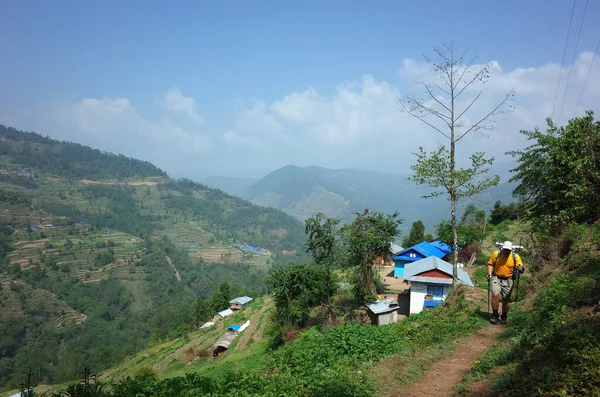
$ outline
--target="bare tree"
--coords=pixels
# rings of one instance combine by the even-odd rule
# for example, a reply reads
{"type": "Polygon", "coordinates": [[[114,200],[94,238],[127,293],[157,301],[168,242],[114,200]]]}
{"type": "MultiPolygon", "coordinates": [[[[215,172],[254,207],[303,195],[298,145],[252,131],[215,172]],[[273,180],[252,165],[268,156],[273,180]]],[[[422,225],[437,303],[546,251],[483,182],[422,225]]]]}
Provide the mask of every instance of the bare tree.
{"type": "Polygon", "coordinates": [[[424,90],[424,97],[418,97],[413,94],[405,96],[399,99],[401,110],[424,123],[449,141],[450,151],[444,144],[428,154],[421,146],[417,155],[417,163],[411,167],[413,174],[409,179],[419,184],[427,184],[436,191],[426,197],[435,197],[448,194],[451,205],[451,222],[453,234],[453,278],[457,281],[458,240],[456,222],[456,204],[461,198],[471,196],[497,184],[500,179],[497,175],[490,177],[486,175],[494,159],[486,159],[484,152],[477,152],[471,155],[471,167],[456,169],[456,144],[468,135],[483,134],[494,129],[500,115],[513,111],[512,100],[515,94],[512,90],[503,97],[496,106],[471,122],[467,118],[467,113],[481,97],[483,90],[475,90],[477,84],[484,84],[489,78],[493,64],[480,65],[476,64],[476,57],[466,59],[467,51],[458,56],[454,44],[443,43],[440,47],[434,47],[434,58],[424,56],[437,78],[430,82],[420,82],[424,90]],[[463,94],[472,96],[463,102],[463,94]]]}

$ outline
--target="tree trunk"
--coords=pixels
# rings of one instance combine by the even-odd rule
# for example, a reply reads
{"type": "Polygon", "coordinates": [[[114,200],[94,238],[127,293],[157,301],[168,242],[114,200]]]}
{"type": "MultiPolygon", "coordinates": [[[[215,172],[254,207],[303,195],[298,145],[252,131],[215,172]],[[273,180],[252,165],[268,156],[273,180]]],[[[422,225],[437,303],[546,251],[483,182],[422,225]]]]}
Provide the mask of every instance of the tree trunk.
{"type": "MultiPolygon", "coordinates": [[[[451,102],[450,149],[450,190],[451,212],[451,222],[453,237],[453,284],[456,284],[458,279],[457,273],[458,251],[458,241],[456,221],[456,199],[455,172],[455,116],[454,112],[455,100],[454,90],[455,86],[452,78],[455,74],[453,69],[450,74],[450,92],[451,102]]],[[[452,52],[452,64],[454,64],[453,54],[452,52]]]]}

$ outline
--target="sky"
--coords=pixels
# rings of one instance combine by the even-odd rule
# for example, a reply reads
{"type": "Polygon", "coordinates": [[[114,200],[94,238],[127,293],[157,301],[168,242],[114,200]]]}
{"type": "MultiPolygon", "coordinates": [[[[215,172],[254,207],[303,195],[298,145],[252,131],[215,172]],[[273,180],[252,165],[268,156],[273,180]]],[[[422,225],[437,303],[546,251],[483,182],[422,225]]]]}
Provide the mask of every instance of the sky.
{"type": "MultiPolygon", "coordinates": [[[[507,167],[511,159],[503,153],[528,146],[519,130],[545,128],[548,116],[560,125],[588,110],[600,111],[600,55],[594,55],[600,39],[600,2],[591,0],[421,1],[227,1],[151,0],[57,1],[5,0],[0,2],[0,123],[24,130],[150,161],[174,176],[198,177],[212,175],[257,178],[285,165],[355,168],[403,174],[409,171],[420,145],[429,150],[447,142],[447,138],[401,110],[398,99],[426,94],[422,82],[439,82],[425,59],[434,55],[433,47],[453,42],[459,55],[467,51],[466,62],[476,57],[475,68],[490,64],[488,80],[466,88],[456,105],[463,110],[479,92],[483,92],[463,118],[465,129],[474,124],[514,90],[514,97],[482,134],[470,135],[458,143],[457,155],[463,163],[474,151],[484,151],[496,158],[497,167],[507,167]],[[566,42],[572,8],[571,30],[566,42]]],[[[447,104],[436,92],[435,98],[447,104]]]]}

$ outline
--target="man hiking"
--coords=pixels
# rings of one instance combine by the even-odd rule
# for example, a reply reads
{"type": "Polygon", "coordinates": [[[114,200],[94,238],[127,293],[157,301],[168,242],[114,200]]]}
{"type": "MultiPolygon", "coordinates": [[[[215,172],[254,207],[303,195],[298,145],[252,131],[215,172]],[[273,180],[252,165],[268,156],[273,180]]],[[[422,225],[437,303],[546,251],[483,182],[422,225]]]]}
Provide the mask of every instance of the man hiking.
{"type": "Polygon", "coordinates": [[[490,321],[493,325],[499,323],[506,324],[510,303],[511,294],[516,276],[515,268],[521,275],[525,270],[520,256],[512,251],[513,247],[512,242],[506,241],[502,244],[502,249],[493,253],[488,263],[488,279],[491,283],[492,299],[492,306],[493,312],[490,321]],[[499,302],[501,296],[502,298],[502,314],[499,316],[499,302]]]}

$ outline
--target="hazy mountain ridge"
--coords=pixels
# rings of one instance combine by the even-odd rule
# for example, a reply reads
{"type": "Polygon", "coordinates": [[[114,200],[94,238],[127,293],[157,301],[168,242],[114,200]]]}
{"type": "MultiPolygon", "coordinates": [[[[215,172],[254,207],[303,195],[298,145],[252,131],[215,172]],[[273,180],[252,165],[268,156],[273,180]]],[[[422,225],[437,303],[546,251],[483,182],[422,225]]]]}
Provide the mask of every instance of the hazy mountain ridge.
{"type": "MultiPolygon", "coordinates": [[[[366,208],[387,213],[399,212],[404,221],[400,228],[404,234],[408,231],[412,222],[421,219],[429,231],[442,220],[449,218],[449,202],[444,198],[426,199],[420,198],[431,191],[426,187],[417,185],[406,179],[408,175],[401,175],[353,169],[328,169],[316,166],[298,167],[289,165],[272,172],[254,184],[241,195],[255,204],[271,206],[282,210],[299,219],[304,220],[320,211],[327,215],[341,218],[348,222],[353,217],[353,213],[361,211],[366,208]]],[[[513,184],[503,183],[485,192],[461,203],[463,207],[472,202],[480,208],[489,209],[498,199],[504,203],[512,201],[513,184]]]]}

